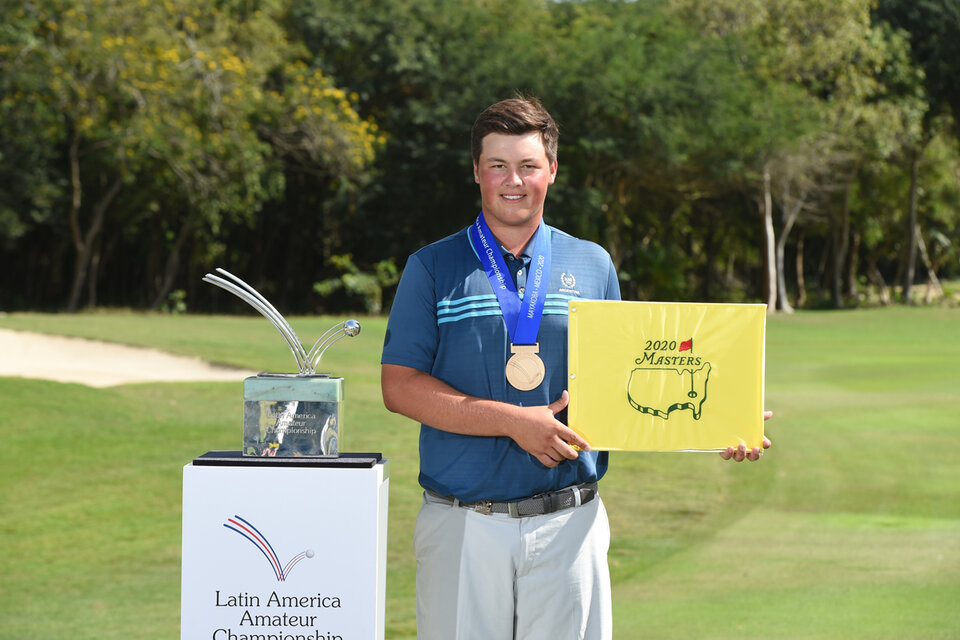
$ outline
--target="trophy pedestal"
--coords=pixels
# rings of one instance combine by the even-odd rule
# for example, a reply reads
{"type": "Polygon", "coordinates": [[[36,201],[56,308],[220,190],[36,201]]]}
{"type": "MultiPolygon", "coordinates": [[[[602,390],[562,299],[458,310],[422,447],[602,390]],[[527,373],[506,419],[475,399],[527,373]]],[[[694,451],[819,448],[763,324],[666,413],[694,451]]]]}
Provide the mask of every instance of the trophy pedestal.
{"type": "Polygon", "coordinates": [[[205,454],[184,467],[181,629],[181,640],[238,637],[283,637],[384,639],[387,514],[389,480],[388,463],[378,454],[347,454],[332,458],[252,458],[235,451],[218,451],[205,454]]]}

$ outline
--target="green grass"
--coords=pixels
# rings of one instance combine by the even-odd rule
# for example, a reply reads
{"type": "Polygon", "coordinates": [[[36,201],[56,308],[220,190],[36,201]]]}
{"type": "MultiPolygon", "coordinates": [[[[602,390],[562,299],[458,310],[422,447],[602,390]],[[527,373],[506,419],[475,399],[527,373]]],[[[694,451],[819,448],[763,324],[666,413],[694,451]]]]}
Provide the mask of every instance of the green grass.
{"type": "MultiPolygon", "coordinates": [[[[602,489],[613,527],[612,560],[616,638],[960,638],[960,374],[959,311],[943,308],[893,309],[779,315],[768,319],[766,405],[776,413],[766,428],[775,445],[758,464],[734,464],[706,454],[615,454],[602,489]]],[[[150,384],[105,388],[0,378],[0,437],[5,454],[0,477],[0,639],[63,638],[173,638],[179,635],[180,511],[182,466],[205,450],[239,447],[240,383],[150,384]]],[[[379,396],[378,357],[385,321],[369,317],[359,338],[342,342],[329,352],[324,369],[346,377],[345,442],[350,450],[384,452],[391,460],[388,573],[387,638],[414,638],[412,531],[418,501],[416,424],[384,411],[379,396]]],[[[16,314],[0,318],[0,326],[140,344],[255,369],[292,370],[293,361],[275,330],[260,317],[169,316],[114,312],[71,316],[16,314]]],[[[315,338],[335,320],[328,318],[292,318],[305,342],[315,338]]]]}

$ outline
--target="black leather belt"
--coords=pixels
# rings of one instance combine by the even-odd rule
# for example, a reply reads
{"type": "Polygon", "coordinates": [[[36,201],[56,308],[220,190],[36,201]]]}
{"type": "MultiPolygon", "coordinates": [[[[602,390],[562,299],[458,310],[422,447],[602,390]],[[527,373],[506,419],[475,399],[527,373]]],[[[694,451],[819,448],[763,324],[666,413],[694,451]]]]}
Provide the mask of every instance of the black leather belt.
{"type": "Polygon", "coordinates": [[[493,513],[506,514],[515,518],[549,514],[566,509],[576,507],[591,501],[598,495],[598,486],[596,482],[571,486],[557,491],[543,493],[515,502],[500,502],[483,500],[465,503],[453,498],[438,495],[434,492],[428,492],[434,498],[452,505],[473,510],[482,514],[489,514],[493,513]]]}

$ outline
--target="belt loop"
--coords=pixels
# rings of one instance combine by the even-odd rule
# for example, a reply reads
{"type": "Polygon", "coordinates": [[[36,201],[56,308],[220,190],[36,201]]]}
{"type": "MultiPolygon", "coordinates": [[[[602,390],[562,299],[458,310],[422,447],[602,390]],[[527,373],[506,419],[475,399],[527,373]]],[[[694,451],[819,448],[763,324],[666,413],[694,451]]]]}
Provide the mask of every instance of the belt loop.
{"type": "Polygon", "coordinates": [[[575,501],[574,508],[581,506],[582,502],[580,487],[574,485],[573,490],[575,501]]]}
{"type": "Polygon", "coordinates": [[[553,513],[565,508],[564,501],[564,497],[560,491],[548,493],[548,510],[544,510],[549,513],[553,513]]]}

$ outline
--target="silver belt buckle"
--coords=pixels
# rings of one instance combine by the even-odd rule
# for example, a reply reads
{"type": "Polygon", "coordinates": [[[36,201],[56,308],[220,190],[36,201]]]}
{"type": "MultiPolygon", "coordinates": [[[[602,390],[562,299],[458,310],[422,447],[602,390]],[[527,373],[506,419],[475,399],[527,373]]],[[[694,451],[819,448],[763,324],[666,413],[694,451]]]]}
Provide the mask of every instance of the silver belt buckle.
{"type": "Polygon", "coordinates": [[[475,512],[485,515],[490,515],[492,512],[492,501],[480,501],[474,508],[475,512]]]}

